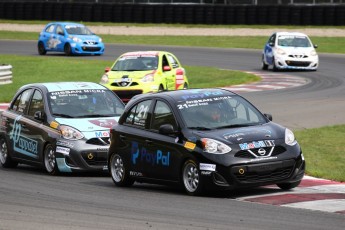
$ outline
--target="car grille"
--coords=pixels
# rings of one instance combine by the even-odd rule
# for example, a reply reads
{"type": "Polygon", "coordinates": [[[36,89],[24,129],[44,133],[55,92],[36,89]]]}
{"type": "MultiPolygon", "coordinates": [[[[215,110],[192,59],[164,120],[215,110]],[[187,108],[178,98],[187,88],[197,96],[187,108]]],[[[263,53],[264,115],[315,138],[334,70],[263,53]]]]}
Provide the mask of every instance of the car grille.
{"type": "Polygon", "coordinates": [[[97,52],[101,50],[101,48],[99,47],[93,47],[83,46],[82,49],[84,51],[93,52],[97,52]]]}
{"type": "Polygon", "coordinates": [[[256,149],[246,150],[242,150],[238,151],[235,155],[235,157],[244,158],[252,158],[263,157],[272,156],[276,156],[285,152],[286,151],[285,147],[281,146],[277,146],[273,147],[266,147],[261,149],[264,149],[266,152],[265,156],[258,153],[259,149],[260,148],[256,149]],[[272,151],[271,155],[268,154],[272,151]]]}
{"type": "Polygon", "coordinates": [[[84,41],[83,44],[88,45],[98,45],[98,42],[97,41],[93,41],[87,40],[89,41],[84,41]]]}
{"type": "Polygon", "coordinates": [[[308,56],[303,54],[295,54],[291,55],[292,54],[288,55],[289,57],[294,58],[308,58],[308,56]]]}
{"type": "Polygon", "coordinates": [[[140,94],[142,94],[142,90],[113,90],[114,94],[115,92],[123,102],[126,103],[134,96],[140,94]]]}
{"type": "Polygon", "coordinates": [[[103,165],[107,165],[107,152],[85,152],[81,154],[83,155],[82,156],[85,161],[88,165],[96,166],[103,165]]]}
{"type": "Polygon", "coordinates": [[[292,66],[303,67],[307,67],[309,66],[311,62],[301,61],[291,61],[287,60],[286,63],[288,66],[292,66]]]}
{"type": "Polygon", "coordinates": [[[105,137],[101,138],[100,137],[98,138],[92,138],[86,141],[87,144],[97,145],[101,145],[103,146],[108,145],[110,144],[110,140],[109,137],[105,137]]]}
{"type": "Polygon", "coordinates": [[[111,86],[120,87],[136,86],[139,85],[137,82],[127,82],[123,81],[125,82],[115,82],[111,84],[111,86]]]}
{"type": "Polygon", "coordinates": [[[252,172],[247,173],[243,175],[241,175],[238,173],[235,174],[235,177],[241,182],[251,183],[264,182],[271,181],[282,180],[287,178],[290,176],[293,169],[293,167],[292,166],[284,168],[275,170],[276,171],[262,173],[252,172]]]}

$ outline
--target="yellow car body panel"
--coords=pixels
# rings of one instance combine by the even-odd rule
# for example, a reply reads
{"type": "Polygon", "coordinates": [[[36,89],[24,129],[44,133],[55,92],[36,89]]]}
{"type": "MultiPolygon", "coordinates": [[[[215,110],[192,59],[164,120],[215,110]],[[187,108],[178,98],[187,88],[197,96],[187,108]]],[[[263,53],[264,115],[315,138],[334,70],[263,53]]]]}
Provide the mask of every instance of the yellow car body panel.
{"type": "Polygon", "coordinates": [[[134,52],[123,53],[114,63],[109,70],[103,76],[101,80],[101,84],[118,94],[119,97],[125,102],[129,101],[134,95],[143,93],[156,92],[163,90],[176,90],[188,88],[189,84],[185,69],[182,66],[176,56],[171,53],[163,51],[138,51],[134,52]]]}

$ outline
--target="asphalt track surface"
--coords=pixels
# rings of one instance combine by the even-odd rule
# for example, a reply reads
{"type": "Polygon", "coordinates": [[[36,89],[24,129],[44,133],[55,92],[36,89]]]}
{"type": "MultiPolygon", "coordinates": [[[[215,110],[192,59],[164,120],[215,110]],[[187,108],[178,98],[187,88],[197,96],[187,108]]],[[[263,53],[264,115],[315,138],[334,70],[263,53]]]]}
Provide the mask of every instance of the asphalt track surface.
{"type": "MultiPolygon", "coordinates": [[[[307,229],[343,229],[345,223],[344,184],[322,180],[306,179],[301,186],[288,193],[283,192],[274,186],[240,191],[222,192],[201,197],[190,197],[179,189],[162,186],[136,183],[132,188],[116,188],[108,175],[98,175],[82,174],[52,177],[47,175],[44,171],[20,164],[17,169],[0,169],[0,229],[162,229],[307,229]],[[331,200],[323,208],[317,209],[309,207],[308,201],[317,198],[331,200]],[[304,202],[304,206],[299,206],[291,200],[304,202]],[[331,209],[336,206],[340,209],[331,209]]],[[[255,104],[260,110],[272,114],[275,121],[293,129],[311,128],[337,124],[345,124],[345,102],[344,71],[345,55],[320,54],[320,69],[316,72],[279,72],[285,80],[289,76],[298,77],[305,80],[303,84],[298,84],[293,87],[256,91],[244,91],[240,93],[255,104]]],[[[224,69],[234,69],[252,72],[259,74],[273,74],[273,71],[260,71],[260,51],[256,50],[194,48],[175,47],[136,46],[118,44],[120,45],[107,45],[106,55],[99,57],[76,57],[80,58],[114,60],[121,53],[132,50],[167,50],[176,54],[185,65],[215,66],[224,69]]],[[[30,41],[0,41],[0,54],[37,55],[36,42],[30,41]]],[[[54,56],[65,57],[59,54],[47,54],[47,58],[54,56]]],[[[278,82],[272,81],[272,86],[278,82]]]]}

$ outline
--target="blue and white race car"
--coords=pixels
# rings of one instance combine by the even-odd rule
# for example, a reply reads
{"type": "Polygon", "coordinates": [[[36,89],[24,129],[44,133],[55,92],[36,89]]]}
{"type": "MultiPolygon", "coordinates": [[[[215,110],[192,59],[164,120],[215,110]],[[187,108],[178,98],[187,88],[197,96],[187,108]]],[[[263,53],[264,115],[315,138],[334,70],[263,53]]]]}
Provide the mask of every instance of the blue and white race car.
{"type": "Polygon", "coordinates": [[[308,36],[302,33],[296,32],[277,32],[272,34],[269,39],[265,45],[262,55],[262,70],[268,70],[269,66],[273,66],[273,71],[285,69],[304,70],[311,70],[316,71],[319,65],[319,60],[318,55],[315,49],[318,46],[313,44],[308,36]]]}
{"type": "Polygon", "coordinates": [[[26,85],[20,88],[14,97],[7,110],[0,115],[0,164],[6,168],[16,167],[20,163],[43,167],[48,173],[53,175],[62,172],[87,171],[107,171],[107,155],[109,147],[110,128],[117,122],[124,109],[124,104],[112,91],[101,85],[89,82],[62,82],[58,83],[38,83],[26,85]]]}
{"type": "Polygon", "coordinates": [[[85,26],[81,24],[70,22],[52,22],[47,24],[40,34],[38,41],[38,53],[41,55],[45,55],[49,51],[60,52],[64,52],[67,56],[75,54],[101,55],[104,53],[105,47],[100,37],[96,35],[92,32],[85,26]]]}

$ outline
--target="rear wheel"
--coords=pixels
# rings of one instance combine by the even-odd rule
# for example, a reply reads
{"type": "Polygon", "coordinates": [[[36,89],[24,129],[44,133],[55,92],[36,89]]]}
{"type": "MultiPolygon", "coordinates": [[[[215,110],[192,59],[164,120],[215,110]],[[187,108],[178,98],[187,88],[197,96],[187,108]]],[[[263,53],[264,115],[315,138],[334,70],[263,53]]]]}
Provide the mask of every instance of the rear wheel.
{"type": "Polygon", "coordinates": [[[117,186],[123,187],[127,187],[133,185],[134,181],[134,180],[129,177],[129,172],[127,167],[124,162],[122,158],[119,154],[113,154],[110,159],[110,163],[109,165],[110,169],[110,173],[113,181],[117,186]]]}
{"type": "Polygon", "coordinates": [[[182,181],[187,194],[192,195],[200,195],[203,193],[202,182],[200,175],[200,172],[195,161],[191,160],[189,160],[185,162],[185,163],[182,170],[182,181]]]}
{"type": "Polygon", "coordinates": [[[0,137],[0,161],[1,165],[5,168],[13,168],[17,166],[18,164],[18,163],[12,160],[9,154],[8,146],[6,141],[4,137],[0,137]]]}
{"type": "Polygon", "coordinates": [[[45,55],[47,51],[46,50],[44,46],[43,42],[39,42],[38,45],[38,51],[39,55],[45,55]]]}
{"type": "Polygon", "coordinates": [[[72,51],[71,47],[69,43],[66,43],[64,47],[64,52],[66,56],[71,56],[72,55],[72,51]]]}
{"type": "Polygon", "coordinates": [[[276,185],[283,190],[289,190],[294,188],[298,186],[301,182],[301,180],[296,182],[290,183],[282,183],[276,185]]]}
{"type": "Polygon", "coordinates": [[[57,166],[55,152],[52,145],[51,144],[47,144],[44,151],[44,166],[47,172],[51,175],[55,175],[59,173],[58,167],[57,166]]]}

